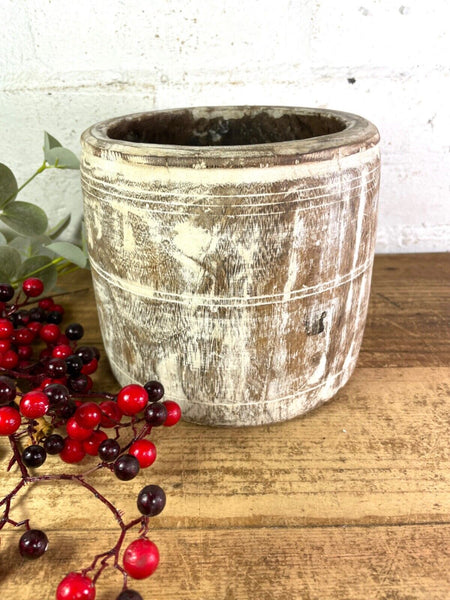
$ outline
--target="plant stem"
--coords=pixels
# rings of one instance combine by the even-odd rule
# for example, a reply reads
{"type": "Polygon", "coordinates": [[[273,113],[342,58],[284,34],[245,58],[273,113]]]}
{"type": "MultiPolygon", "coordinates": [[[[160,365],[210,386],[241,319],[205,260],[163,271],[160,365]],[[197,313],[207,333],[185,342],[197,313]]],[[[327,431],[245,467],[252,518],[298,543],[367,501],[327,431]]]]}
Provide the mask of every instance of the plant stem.
{"type": "Polygon", "coordinates": [[[49,167],[46,163],[46,161],[44,161],[42,165],[37,169],[35,173],[20,186],[16,192],[10,195],[4,203],[4,205],[6,205],[25,187],[39,174],[49,167]]]}
{"type": "Polygon", "coordinates": [[[58,257],[50,262],[35,270],[27,274],[20,279],[16,280],[10,283],[14,286],[24,279],[35,275],[49,267],[51,265],[57,265],[65,260],[67,260],[62,257],[58,257]]]}

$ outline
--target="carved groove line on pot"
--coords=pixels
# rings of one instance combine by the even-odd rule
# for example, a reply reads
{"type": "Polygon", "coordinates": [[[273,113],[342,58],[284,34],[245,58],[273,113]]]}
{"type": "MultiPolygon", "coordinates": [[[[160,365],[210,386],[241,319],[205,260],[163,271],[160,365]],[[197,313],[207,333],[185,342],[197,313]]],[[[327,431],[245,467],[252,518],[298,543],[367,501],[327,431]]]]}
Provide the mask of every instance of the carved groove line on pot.
{"type": "Polygon", "coordinates": [[[90,263],[99,276],[113,285],[133,295],[154,299],[160,302],[183,304],[192,304],[196,306],[233,307],[258,306],[268,304],[279,304],[323,293],[337,288],[346,283],[351,282],[372,267],[373,259],[372,256],[364,263],[345,275],[325,283],[318,289],[312,292],[309,291],[319,286],[312,286],[290,292],[287,298],[284,293],[247,297],[222,297],[218,298],[213,296],[181,294],[159,291],[151,287],[140,284],[134,284],[122,278],[106,272],[91,258],[90,263]],[[266,302],[258,302],[261,298],[272,299],[266,302]]]}
{"type": "MultiPolygon", "coordinates": [[[[282,403],[290,400],[294,400],[326,385],[330,385],[336,379],[349,370],[353,365],[348,364],[338,372],[333,374],[328,381],[322,381],[321,383],[301,389],[291,394],[267,400],[261,400],[250,402],[241,402],[243,401],[229,403],[219,402],[204,402],[206,401],[197,402],[191,399],[189,401],[189,405],[201,405],[234,407],[239,406],[251,406],[270,405],[278,403],[282,403]]],[[[138,383],[140,382],[130,376],[129,371],[120,366],[115,360],[109,357],[109,362],[129,380],[134,383],[138,383]]],[[[182,404],[187,400],[184,398],[176,397],[172,392],[170,399],[182,404]]],[[[353,362],[357,361],[353,356],[353,362]]]]}
{"type": "MultiPolygon", "coordinates": [[[[197,193],[193,191],[185,192],[167,192],[163,190],[153,190],[147,189],[143,192],[141,187],[135,188],[128,182],[121,182],[132,195],[128,195],[122,190],[118,192],[114,190],[117,186],[105,179],[95,177],[91,174],[82,176],[82,184],[91,195],[103,201],[105,195],[118,197],[123,201],[130,201],[149,205],[153,204],[167,206],[167,200],[147,199],[152,196],[162,196],[191,199],[189,198],[259,198],[280,196],[284,199],[270,204],[270,202],[258,203],[251,202],[247,204],[240,203],[236,204],[227,204],[228,207],[253,207],[279,205],[288,205],[303,200],[311,200],[310,193],[320,189],[330,189],[333,185],[337,188],[321,195],[315,195],[314,199],[329,197],[340,191],[341,181],[332,182],[328,181],[320,185],[309,187],[302,187],[298,181],[295,186],[279,192],[263,192],[243,194],[236,193],[230,194],[223,194],[197,193]],[[306,198],[295,198],[291,200],[285,200],[287,195],[305,193],[306,198]],[[100,186],[93,185],[94,181],[100,184],[100,186]],[[94,194],[93,191],[98,191],[99,195],[94,194]]],[[[379,174],[379,168],[377,167],[366,172],[366,177],[370,175],[375,174],[370,183],[377,181],[379,174]]],[[[222,207],[223,203],[216,204],[201,204],[201,208],[215,208],[222,207]]],[[[188,202],[171,202],[170,206],[193,206],[188,202]]],[[[361,172],[358,176],[346,179],[346,184],[361,180],[361,172]]],[[[352,190],[357,189],[361,186],[353,186],[352,190]]]]}

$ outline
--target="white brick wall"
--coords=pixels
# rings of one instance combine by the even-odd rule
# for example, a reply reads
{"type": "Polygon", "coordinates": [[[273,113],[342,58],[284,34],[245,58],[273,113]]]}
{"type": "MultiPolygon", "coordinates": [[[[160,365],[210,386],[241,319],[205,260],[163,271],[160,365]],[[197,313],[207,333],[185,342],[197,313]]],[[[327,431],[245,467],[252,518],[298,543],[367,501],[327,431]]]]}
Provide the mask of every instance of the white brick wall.
{"type": "MultiPolygon", "coordinates": [[[[376,123],[382,134],[383,167],[378,242],[379,252],[448,251],[450,232],[449,188],[450,174],[449,62],[450,49],[447,30],[450,16],[449,0],[294,0],[226,0],[122,0],[0,0],[0,128],[0,161],[10,165],[22,181],[41,161],[42,131],[47,130],[78,152],[80,132],[89,125],[104,118],[154,108],[216,104],[278,104],[327,107],[359,113],[376,123]]],[[[57,172],[43,174],[22,199],[43,200],[55,220],[69,210],[80,211],[80,194],[77,175],[57,172]]]]}

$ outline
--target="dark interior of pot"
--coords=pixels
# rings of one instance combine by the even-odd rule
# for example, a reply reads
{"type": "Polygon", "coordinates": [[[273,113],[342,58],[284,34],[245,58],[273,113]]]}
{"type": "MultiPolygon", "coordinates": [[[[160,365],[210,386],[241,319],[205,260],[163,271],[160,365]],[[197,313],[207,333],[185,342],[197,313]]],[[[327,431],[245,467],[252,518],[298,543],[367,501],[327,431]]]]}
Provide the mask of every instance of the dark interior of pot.
{"type": "Polygon", "coordinates": [[[194,116],[193,111],[181,108],[180,110],[155,112],[121,120],[108,129],[108,138],[129,142],[155,144],[193,146],[229,146],[274,143],[306,139],[340,132],[346,128],[345,122],[336,117],[320,114],[303,114],[293,111],[275,115],[266,110],[258,112],[246,112],[238,116],[212,114],[205,116],[194,116]]]}

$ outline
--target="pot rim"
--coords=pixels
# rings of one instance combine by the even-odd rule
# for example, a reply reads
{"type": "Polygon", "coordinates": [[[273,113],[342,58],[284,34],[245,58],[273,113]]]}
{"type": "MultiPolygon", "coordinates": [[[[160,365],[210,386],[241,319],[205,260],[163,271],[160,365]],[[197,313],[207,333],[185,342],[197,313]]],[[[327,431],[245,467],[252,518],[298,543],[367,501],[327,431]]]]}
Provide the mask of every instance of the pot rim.
{"type": "Polygon", "coordinates": [[[338,159],[370,149],[379,142],[379,133],[376,127],[368,120],[356,114],[330,109],[271,105],[227,105],[223,106],[201,106],[145,111],[112,118],[96,123],[84,131],[81,137],[82,150],[110,160],[123,159],[127,161],[158,166],[189,167],[193,168],[269,166],[304,163],[313,161],[338,159]],[[343,126],[342,130],[332,133],[296,140],[252,144],[191,146],[187,145],[134,142],[112,138],[108,134],[109,130],[123,122],[137,121],[158,114],[180,114],[188,110],[195,118],[224,116],[231,115],[235,118],[241,116],[269,112],[275,117],[287,114],[321,117],[337,121],[343,126]]]}

